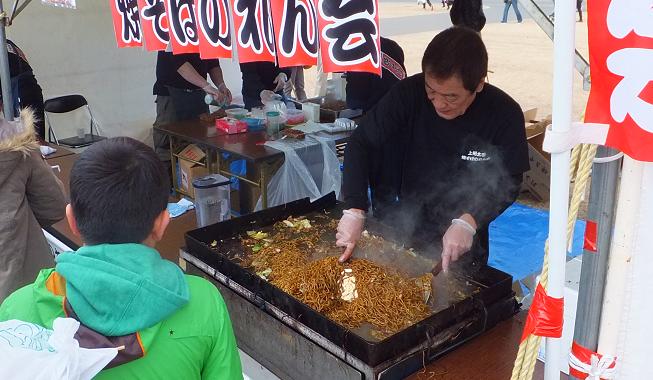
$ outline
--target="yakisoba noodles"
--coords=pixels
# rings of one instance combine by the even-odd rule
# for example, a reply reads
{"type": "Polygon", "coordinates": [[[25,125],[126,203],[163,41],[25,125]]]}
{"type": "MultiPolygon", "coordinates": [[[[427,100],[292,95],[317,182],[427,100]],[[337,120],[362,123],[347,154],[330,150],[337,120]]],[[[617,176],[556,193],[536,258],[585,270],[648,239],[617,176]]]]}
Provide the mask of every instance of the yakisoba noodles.
{"type": "Polygon", "coordinates": [[[244,243],[255,250],[251,257],[250,266],[274,285],[333,320],[348,328],[357,328],[366,321],[373,326],[373,335],[379,338],[383,338],[419,321],[431,314],[425,302],[424,286],[430,288],[430,274],[418,279],[406,278],[369,260],[353,258],[344,264],[339,263],[337,255],[311,261],[309,251],[316,248],[322,233],[333,233],[334,226],[331,221],[326,227],[313,226],[297,230],[295,221],[303,219],[291,219],[289,224],[277,223],[271,233],[244,239],[244,243]],[[341,287],[345,268],[351,269],[351,273],[355,278],[357,297],[350,301],[341,300],[341,287]]]}

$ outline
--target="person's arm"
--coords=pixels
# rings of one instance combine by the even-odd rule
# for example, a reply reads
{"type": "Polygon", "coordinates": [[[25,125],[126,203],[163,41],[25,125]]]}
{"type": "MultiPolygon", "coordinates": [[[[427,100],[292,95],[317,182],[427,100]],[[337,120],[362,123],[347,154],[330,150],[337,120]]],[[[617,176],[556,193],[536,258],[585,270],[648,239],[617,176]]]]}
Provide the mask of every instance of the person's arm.
{"type": "Polygon", "coordinates": [[[65,217],[65,210],[67,202],[61,181],[55,176],[49,164],[41,157],[40,152],[38,150],[31,152],[29,159],[32,168],[29,180],[26,185],[26,193],[28,202],[31,210],[39,223],[43,227],[47,227],[57,222],[65,217]]]}
{"type": "Polygon", "coordinates": [[[196,86],[200,88],[204,88],[210,84],[207,79],[202,77],[189,62],[184,62],[176,71],[187,81],[196,86]]]}
{"type": "Polygon", "coordinates": [[[280,68],[275,65],[275,70],[276,74],[273,82],[275,85],[274,92],[281,94],[283,94],[283,91],[286,85],[289,80],[292,73],[290,68],[280,68]]]}
{"type": "Polygon", "coordinates": [[[224,80],[223,75],[220,64],[219,59],[211,59],[205,61],[207,65],[207,70],[210,77],[215,86],[218,87],[222,84],[224,84],[224,80]]]}
{"type": "MultiPolygon", "coordinates": [[[[232,95],[230,91],[224,82],[223,75],[220,65],[218,63],[209,67],[208,73],[213,83],[218,90],[224,98],[223,103],[227,104],[231,104],[233,99],[232,95]]],[[[214,61],[218,61],[217,59],[214,61]]]]}

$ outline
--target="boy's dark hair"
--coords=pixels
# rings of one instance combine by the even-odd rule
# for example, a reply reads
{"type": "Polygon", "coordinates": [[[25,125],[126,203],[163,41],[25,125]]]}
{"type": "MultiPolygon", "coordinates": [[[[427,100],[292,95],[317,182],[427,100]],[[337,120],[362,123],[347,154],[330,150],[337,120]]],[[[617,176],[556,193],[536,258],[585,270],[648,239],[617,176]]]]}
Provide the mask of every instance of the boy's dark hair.
{"type": "Polygon", "coordinates": [[[165,168],[151,148],[140,142],[127,137],[118,137],[97,142],[83,152],[73,166],[70,179],[70,190],[71,204],[79,230],[85,243],[91,245],[110,243],[140,243],[146,239],[153,228],[154,220],[166,208],[169,192],[169,182],[165,168]]]}
{"type": "Polygon", "coordinates": [[[455,75],[459,76],[466,90],[474,91],[487,74],[488,56],[486,48],[479,34],[473,30],[465,27],[455,26],[442,31],[435,36],[426,48],[422,61],[422,70],[425,75],[429,75],[438,79],[448,79],[455,75]]]}

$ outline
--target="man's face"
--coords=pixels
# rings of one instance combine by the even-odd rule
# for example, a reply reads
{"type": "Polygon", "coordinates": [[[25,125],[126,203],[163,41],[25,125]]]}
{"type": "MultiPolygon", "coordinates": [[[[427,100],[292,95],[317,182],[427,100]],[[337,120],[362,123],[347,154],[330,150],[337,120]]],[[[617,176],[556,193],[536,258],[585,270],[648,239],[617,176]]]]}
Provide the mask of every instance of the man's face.
{"type": "Polygon", "coordinates": [[[451,120],[463,114],[475,99],[476,93],[481,91],[483,86],[483,82],[479,83],[475,91],[470,91],[465,88],[462,81],[457,74],[447,79],[439,79],[427,74],[425,76],[425,87],[427,96],[433,105],[438,115],[447,120],[451,120]]]}

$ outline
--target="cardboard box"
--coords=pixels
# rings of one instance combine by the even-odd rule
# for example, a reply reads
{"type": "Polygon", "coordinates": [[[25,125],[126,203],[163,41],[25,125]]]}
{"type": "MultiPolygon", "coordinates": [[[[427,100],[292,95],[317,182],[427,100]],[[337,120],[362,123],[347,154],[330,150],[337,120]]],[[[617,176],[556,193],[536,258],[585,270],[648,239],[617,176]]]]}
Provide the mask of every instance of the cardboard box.
{"type": "Polygon", "coordinates": [[[181,158],[178,160],[179,170],[178,185],[180,190],[184,191],[186,193],[191,197],[194,198],[194,189],[192,185],[193,180],[204,176],[208,175],[208,169],[204,166],[198,165],[193,162],[181,158]]]}
{"type": "Polygon", "coordinates": [[[205,154],[203,150],[194,144],[189,144],[178,154],[179,158],[185,159],[187,160],[201,162],[205,158],[205,154]]]}
{"type": "Polygon", "coordinates": [[[535,115],[532,109],[524,112],[526,123],[526,134],[528,145],[529,154],[530,170],[524,173],[524,178],[522,190],[530,192],[536,198],[541,201],[546,201],[549,199],[550,179],[550,155],[542,150],[542,146],[546,129],[551,123],[551,117],[549,116],[539,122],[534,120],[535,115]]]}

